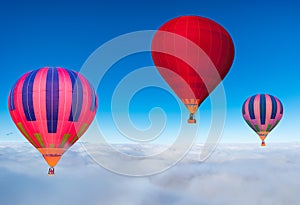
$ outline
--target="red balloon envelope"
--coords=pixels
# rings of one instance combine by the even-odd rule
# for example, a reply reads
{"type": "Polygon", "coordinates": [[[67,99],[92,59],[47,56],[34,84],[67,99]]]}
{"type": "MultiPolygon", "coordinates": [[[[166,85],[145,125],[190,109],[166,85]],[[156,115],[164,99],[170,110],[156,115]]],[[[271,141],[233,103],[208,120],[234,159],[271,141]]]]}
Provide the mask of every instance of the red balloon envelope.
{"type": "Polygon", "coordinates": [[[233,62],[234,56],[234,44],[228,32],[221,26],[210,19],[198,16],[182,16],[173,19],[162,25],[153,37],[152,46],[152,58],[159,72],[173,90],[186,106],[190,113],[189,123],[195,123],[194,115],[200,105],[213,90],[224,78],[228,72],[233,62]]]}
{"type": "Polygon", "coordinates": [[[22,76],[11,90],[8,101],[10,114],[14,122],[20,131],[31,144],[39,150],[51,168],[49,170],[49,174],[54,174],[54,167],[60,159],[64,152],[78,140],[88,128],[94,117],[97,109],[97,98],[95,90],[87,80],[80,74],[76,72],[62,68],[49,68],[47,67],[29,72],[22,76]]]}

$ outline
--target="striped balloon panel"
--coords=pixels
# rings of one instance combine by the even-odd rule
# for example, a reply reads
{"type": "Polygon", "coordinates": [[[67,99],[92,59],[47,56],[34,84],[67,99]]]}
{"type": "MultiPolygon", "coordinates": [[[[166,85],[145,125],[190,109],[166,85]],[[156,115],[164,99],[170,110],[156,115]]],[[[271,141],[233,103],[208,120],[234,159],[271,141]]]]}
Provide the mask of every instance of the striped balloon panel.
{"type": "Polygon", "coordinates": [[[282,104],[279,99],[271,95],[265,94],[258,94],[248,98],[244,103],[242,109],[243,117],[250,127],[256,132],[270,132],[278,123],[282,117],[283,113],[283,108],[282,104]]]}
{"type": "Polygon", "coordinates": [[[97,97],[95,91],[88,81],[80,74],[76,72],[62,68],[42,68],[37,70],[29,72],[22,76],[11,90],[8,102],[9,106],[9,110],[13,120],[23,135],[37,148],[68,148],[78,140],[88,128],[94,117],[97,109],[97,97]]]}

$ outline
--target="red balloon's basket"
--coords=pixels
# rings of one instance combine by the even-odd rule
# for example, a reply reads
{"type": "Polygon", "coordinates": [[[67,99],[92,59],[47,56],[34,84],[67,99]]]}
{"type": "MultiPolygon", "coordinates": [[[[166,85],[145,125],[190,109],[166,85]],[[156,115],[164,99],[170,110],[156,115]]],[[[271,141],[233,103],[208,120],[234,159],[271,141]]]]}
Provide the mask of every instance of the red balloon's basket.
{"type": "Polygon", "coordinates": [[[188,119],[188,123],[193,124],[197,123],[196,122],[196,120],[194,119],[188,119]]]}

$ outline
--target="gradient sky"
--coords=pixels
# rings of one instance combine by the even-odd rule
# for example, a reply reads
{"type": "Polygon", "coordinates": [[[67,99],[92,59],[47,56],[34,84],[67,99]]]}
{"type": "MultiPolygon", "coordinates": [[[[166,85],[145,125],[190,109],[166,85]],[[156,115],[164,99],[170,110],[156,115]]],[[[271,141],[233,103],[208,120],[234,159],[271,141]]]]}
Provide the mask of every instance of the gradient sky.
{"type": "MultiPolygon", "coordinates": [[[[241,113],[241,107],[245,99],[251,95],[258,93],[267,93],[277,96],[282,102],[285,108],[283,119],[270,135],[270,141],[276,142],[283,141],[299,141],[295,127],[299,126],[299,109],[300,99],[299,92],[300,58],[299,54],[300,40],[299,12],[300,4],[297,0],[279,1],[197,0],[180,1],[168,0],[139,1],[135,0],[121,1],[24,1],[0,1],[0,24],[1,28],[0,37],[0,65],[2,76],[2,80],[0,88],[0,111],[1,119],[0,140],[23,140],[10,118],[7,107],[7,97],[10,89],[17,79],[27,71],[45,66],[59,66],[79,71],[83,64],[93,51],[106,42],[125,33],[143,30],[154,30],[167,21],[181,15],[197,15],[211,18],[225,27],[232,36],[235,46],[236,54],[232,68],[224,80],[227,102],[227,117],[222,142],[255,142],[259,139],[243,121],[241,113]]],[[[149,88],[137,94],[133,100],[129,111],[133,121],[141,130],[149,127],[148,112],[152,107],[159,106],[163,107],[170,120],[176,121],[176,117],[181,117],[178,113],[177,102],[165,91],[154,88],[149,88]],[[162,94],[166,97],[160,100],[155,97],[162,94]]],[[[103,87],[99,87],[98,92],[100,104],[98,115],[106,114],[110,111],[105,100],[113,93],[114,88],[125,75],[138,68],[153,65],[150,53],[140,53],[123,59],[114,65],[104,78],[103,87]]],[[[204,132],[209,126],[210,102],[208,98],[200,108],[200,131],[204,132]]],[[[172,138],[172,131],[166,136],[172,138]]],[[[114,129],[108,125],[107,129],[114,129]]],[[[172,130],[172,126],[166,130],[172,130]]]]}

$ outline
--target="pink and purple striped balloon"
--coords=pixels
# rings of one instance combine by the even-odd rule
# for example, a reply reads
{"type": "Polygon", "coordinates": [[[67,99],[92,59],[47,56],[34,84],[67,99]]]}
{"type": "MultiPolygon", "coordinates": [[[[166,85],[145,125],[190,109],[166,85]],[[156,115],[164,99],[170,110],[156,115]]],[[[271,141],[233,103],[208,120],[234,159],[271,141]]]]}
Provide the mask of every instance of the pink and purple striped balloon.
{"type": "Polygon", "coordinates": [[[54,167],[61,157],[63,153],[79,139],[88,128],[94,117],[97,109],[97,99],[96,92],[87,79],[77,72],[61,68],[52,68],[47,67],[31,71],[23,75],[16,83],[11,90],[9,96],[8,103],[10,114],[17,127],[24,136],[33,146],[39,150],[50,167],[54,167]]]}
{"type": "Polygon", "coordinates": [[[282,104],[280,100],[274,96],[267,94],[258,94],[248,98],[243,104],[242,111],[243,117],[249,126],[258,134],[262,141],[262,146],[265,146],[265,139],[271,130],[278,124],[281,119],[283,115],[283,108],[282,104]]]}

